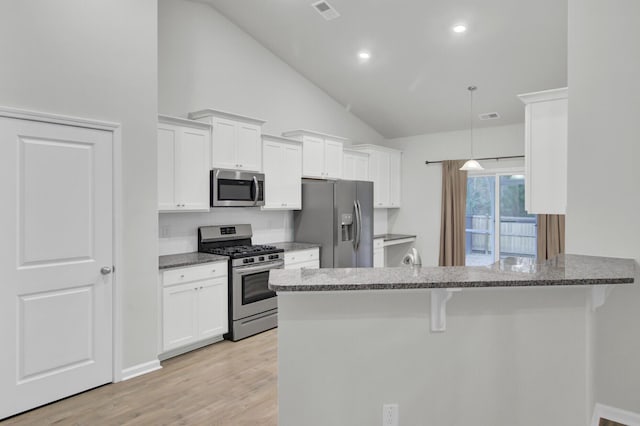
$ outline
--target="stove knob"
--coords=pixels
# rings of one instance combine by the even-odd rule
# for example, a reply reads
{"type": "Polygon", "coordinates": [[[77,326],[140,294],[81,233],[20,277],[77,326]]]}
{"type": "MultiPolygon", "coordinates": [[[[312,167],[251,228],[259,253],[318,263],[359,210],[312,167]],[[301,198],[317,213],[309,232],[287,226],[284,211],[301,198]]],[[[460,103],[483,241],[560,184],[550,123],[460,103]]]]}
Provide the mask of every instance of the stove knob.
{"type": "Polygon", "coordinates": [[[249,264],[250,263],[252,263],[256,260],[253,258],[252,258],[248,259],[249,264]]]}
{"type": "Polygon", "coordinates": [[[264,256],[260,256],[258,260],[260,261],[264,261],[265,260],[264,256]]]}
{"type": "Polygon", "coordinates": [[[249,263],[249,259],[243,259],[243,263],[246,263],[244,264],[249,263]]]}

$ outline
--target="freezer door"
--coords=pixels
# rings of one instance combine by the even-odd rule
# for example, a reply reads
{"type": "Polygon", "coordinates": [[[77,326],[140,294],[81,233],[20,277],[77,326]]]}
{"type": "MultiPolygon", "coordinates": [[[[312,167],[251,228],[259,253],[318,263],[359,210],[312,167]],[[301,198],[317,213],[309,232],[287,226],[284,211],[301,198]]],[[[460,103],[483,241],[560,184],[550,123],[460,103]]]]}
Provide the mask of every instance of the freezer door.
{"type": "Polygon", "coordinates": [[[335,181],[334,232],[334,268],[347,268],[356,266],[356,261],[354,245],[354,230],[356,226],[356,181],[335,181]],[[352,224],[348,224],[350,216],[352,224]]]}
{"type": "Polygon", "coordinates": [[[356,196],[360,213],[358,219],[360,223],[359,241],[356,253],[356,267],[373,267],[373,202],[373,182],[357,181],[356,186],[356,196]]]}
{"type": "Polygon", "coordinates": [[[320,268],[334,268],[334,235],[335,231],[334,220],[334,186],[333,182],[321,181],[303,181],[302,188],[302,210],[294,212],[294,237],[295,241],[316,243],[320,244],[320,268]]]}

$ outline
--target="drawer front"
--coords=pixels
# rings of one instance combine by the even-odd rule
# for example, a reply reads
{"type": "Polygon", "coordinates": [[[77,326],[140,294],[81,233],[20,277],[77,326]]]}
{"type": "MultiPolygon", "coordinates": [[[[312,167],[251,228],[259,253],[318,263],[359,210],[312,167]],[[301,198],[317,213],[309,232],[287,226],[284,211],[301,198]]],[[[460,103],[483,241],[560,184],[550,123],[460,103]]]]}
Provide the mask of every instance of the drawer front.
{"type": "Polygon", "coordinates": [[[384,239],[380,238],[376,239],[374,239],[373,243],[373,247],[376,248],[383,248],[384,246],[384,239]]]}
{"type": "Polygon", "coordinates": [[[228,263],[224,261],[220,262],[215,262],[189,267],[172,269],[163,272],[163,285],[166,286],[200,280],[218,277],[226,277],[227,275],[228,263]]]}
{"type": "Polygon", "coordinates": [[[301,250],[299,251],[285,252],[285,266],[289,264],[319,260],[319,248],[314,248],[312,249],[301,250]]]}

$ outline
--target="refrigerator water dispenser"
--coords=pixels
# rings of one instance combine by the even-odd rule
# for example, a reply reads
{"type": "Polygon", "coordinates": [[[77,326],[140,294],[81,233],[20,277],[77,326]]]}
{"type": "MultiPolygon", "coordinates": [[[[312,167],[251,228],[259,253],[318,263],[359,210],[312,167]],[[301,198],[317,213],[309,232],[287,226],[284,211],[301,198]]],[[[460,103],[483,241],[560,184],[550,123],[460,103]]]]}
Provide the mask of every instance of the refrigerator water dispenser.
{"type": "Polygon", "coordinates": [[[353,215],[351,214],[341,214],[341,241],[353,241],[354,236],[353,215]]]}

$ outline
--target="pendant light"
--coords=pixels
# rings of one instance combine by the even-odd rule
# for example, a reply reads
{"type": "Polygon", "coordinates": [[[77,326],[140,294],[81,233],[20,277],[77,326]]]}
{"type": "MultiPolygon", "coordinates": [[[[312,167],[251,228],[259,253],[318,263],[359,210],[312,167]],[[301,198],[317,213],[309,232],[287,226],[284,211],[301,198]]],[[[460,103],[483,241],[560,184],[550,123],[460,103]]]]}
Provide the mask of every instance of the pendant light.
{"type": "Polygon", "coordinates": [[[468,89],[470,96],[470,154],[470,159],[464,163],[464,165],[458,170],[465,171],[472,171],[485,170],[474,158],[473,151],[473,92],[478,88],[475,86],[470,86],[466,89],[468,89]]]}

